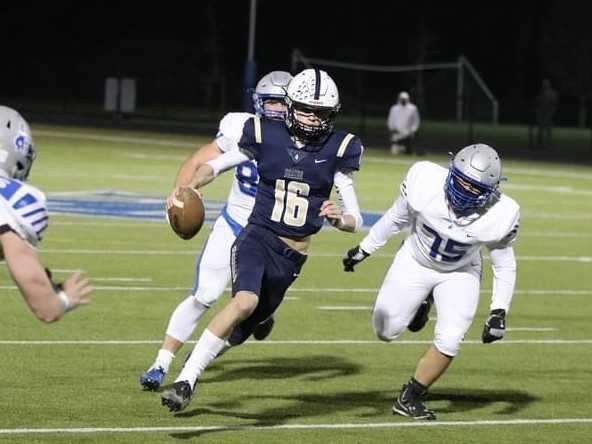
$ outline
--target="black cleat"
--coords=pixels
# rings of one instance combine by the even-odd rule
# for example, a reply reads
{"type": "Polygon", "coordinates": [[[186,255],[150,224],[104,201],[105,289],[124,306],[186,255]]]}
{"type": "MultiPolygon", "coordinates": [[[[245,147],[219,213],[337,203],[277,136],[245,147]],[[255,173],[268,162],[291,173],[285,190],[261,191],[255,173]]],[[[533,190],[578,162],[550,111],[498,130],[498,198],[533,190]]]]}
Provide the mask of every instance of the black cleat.
{"type": "Polygon", "coordinates": [[[426,408],[422,402],[420,396],[412,396],[411,390],[409,390],[409,384],[404,384],[400,393],[394,402],[392,409],[394,414],[398,414],[403,416],[410,417],[416,420],[435,420],[436,416],[434,412],[426,408]]]}
{"type": "Polygon", "coordinates": [[[271,332],[274,326],[275,321],[273,316],[272,316],[256,326],[253,332],[253,337],[257,340],[264,340],[271,332]]]}
{"type": "Polygon", "coordinates": [[[183,410],[188,405],[191,400],[193,395],[193,391],[188,381],[178,381],[172,385],[171,389],[164,391],[161,397],[161,401],[162,405],[168,407],[170,412],[177,412],[183,410]]]}
{"type": "Polygon", "coordinates": [[[415,315],[407,327],[409,331],[413,332],[417,332],[421,330],[426,324],[429,319],[429,312],[431,308],[433,301],[433,296],[431,292],[428,297],[422,302],[417,311],[415,315]]]}

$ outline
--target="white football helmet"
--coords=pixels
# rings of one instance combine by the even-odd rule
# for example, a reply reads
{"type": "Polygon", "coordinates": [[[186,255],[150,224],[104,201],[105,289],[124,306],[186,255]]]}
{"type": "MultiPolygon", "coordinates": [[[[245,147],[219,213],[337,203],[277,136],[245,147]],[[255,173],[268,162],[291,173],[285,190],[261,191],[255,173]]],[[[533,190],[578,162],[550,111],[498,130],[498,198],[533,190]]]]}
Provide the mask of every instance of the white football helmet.
{"type": "Polygon", "coordinates": [[[28,176],[33,162],[36,156],[30,127],[23,117],[14,109],[0,105],[0,175],[6,177],[26,181],[28,176]]]}
{"type": "Polygon", "coordinates": [[[268,118],[274,120],[284,120],[286,116],[286,112],[270,110],[265,110],[264,103],[267,100],[277,100],[286,102],[287,87],[292,79],[291,73],[283,71],[272,71],[261,78],[257,84],[252,96],[255,112],[258,116],[268,118]]]}
{"type": "Polygon", "coordinates": [[[288,87],[288,114],[286,122],[289,129],[296,137],[307,143],[316,144],[322,143],[333,130],[335,118],[340,108],[339,92],[337,86],[331,77],[324,71],[316,69],[305,69],[294,77],[288,87]],[[295,111],[305,114],[313,114],[320,120],[320,124],[316,125],[305,124],[296,118],[295,111]]]}
{"type": "Polygon", "coordinates": [[[445,194],[450,205],[457,215],[464,216],[478,211],[487,205],[492,197],[499,197],[499,183],[503,179],[501,175],[501,161],[496,150],[486,144],[479,143],[462,148],[451,160],[448,175],[445,185],[445,194]]]}

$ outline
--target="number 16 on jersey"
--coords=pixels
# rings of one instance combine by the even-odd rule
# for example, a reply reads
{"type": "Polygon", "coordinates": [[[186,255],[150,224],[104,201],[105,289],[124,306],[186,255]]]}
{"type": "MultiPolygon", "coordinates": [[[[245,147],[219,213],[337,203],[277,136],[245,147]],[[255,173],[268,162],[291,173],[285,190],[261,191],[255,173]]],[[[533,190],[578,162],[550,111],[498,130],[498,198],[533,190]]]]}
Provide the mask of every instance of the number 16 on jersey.
{"type": "Polygon", "coordinates": [[[283,222],[287,225],[295,227],[302,227],[306,222],[307,214],[309,203],[306,197],[309,195],[310,187],[308,184],[296,181],[288,181],[281,179],[277,179],[275,189],[275,202],[271,216],[271,220],[275,222],[281,222],[283,217],[283,222]]]}

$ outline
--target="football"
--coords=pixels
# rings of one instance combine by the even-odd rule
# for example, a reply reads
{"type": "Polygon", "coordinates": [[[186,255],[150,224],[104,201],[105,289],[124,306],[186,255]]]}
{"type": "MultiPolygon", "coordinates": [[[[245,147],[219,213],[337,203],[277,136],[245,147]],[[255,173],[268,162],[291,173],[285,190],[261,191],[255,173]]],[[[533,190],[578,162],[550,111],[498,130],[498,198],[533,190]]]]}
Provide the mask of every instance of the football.
{"type": "Polygon", "coordinates": [[[202,226],[205,218],[205,209],[200,194],[193,188],[184,187],[179,190],[173,202],[173,206],[167,210],[167,218],[171,227],[176,234],[183,239],[187,240],[192,238],[198,233],[202,226]]]}

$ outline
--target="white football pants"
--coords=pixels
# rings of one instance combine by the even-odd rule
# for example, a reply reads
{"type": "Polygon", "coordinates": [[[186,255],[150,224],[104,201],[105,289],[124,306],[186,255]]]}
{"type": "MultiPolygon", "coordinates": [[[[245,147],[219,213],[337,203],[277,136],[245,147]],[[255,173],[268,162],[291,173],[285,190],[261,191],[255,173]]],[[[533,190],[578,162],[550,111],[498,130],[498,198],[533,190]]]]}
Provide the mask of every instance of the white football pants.
{"type": "Polygon", "coordinates": [[[202,252],[197,261],[194,285],[191,294],[179,304],[170,317],[166,334],[182,342],[186,342],[193,333],[199,320],[208,308],[216,302],[223,293],[231,278],[230,263],[230,253],[231,247],[236,237],[227,222],[220,216],[216,221],[204,245],[202,252]]]}
{"type": "Polygon", "coordinates": [[[449,272],[442,272],[421,266],[411,255],[406,242],[398,251],[390,268],[387,273],[376,300],[373,312],[373,324],[375,333],[379,339],[389,342],[399,337],[406,329],[420,305],[427,297],[432,289],[437,316],[435,328],[434,344],[441,353],[454,357],[458,352],[460,345],[474,318],[477,309],[480,289],[481,265],[480,259],[474,264],[468,265],[457,271],[449,272]]]}
{"type": "Polygon", "coordinates": [[[195,279],[192,293],[199,302],[207,307],[213,305],[223,293],[231,278],[230,261],[230,253],[231,247],[236,238],[231,228],[221,215],[216,221],[209,236],[206,241],[200,257],[197,261],[195,279]]]}

